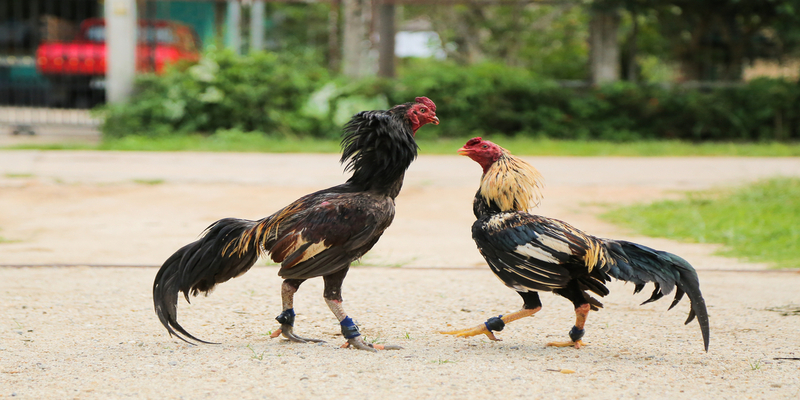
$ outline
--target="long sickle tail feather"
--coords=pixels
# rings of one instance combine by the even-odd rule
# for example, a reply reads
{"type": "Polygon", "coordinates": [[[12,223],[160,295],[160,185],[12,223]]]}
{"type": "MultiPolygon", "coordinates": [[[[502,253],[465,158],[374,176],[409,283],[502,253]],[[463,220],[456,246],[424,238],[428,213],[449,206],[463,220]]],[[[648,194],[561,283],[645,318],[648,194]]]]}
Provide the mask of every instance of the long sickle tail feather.
{"type": "Polygon", "coordinates": [[[165,261],[155,277],[153,288],[153,298],[155,311],[160,321],[169,333],[188,343],[194,344],[186,338],[200,343],[215,344],[197,338],[185,330],[177,321],[177,304],[179,292],[183,292],[188,303],[190,293],[196,296],[200,292],[208,293],[217,284],[238,276],[248,271],[258,258],[259,254],[258,237],[252,233],[257,222],[253,221],[228,218],[217,221],[207,228],[203,237],[181,248],[165,261]]]}
{"type": "Polygon", "coordinates": [[[706,304],[699,287],[699,280],[695,269],[686,261],[680,257],[671,253],[655,250],[649,247],[626,241],[603,240],[610,254],[615,262],[610,264],[608,273],[614,278],[635,283],[634,293],[641,291],[646,283],[653,282],[655,287],[653,293],[643,304],[657,300],[666,295],[676,288],[676,292],[669,309],[674,308],[686,293],[691,303],[689,314],[685,324],[690,323],[696,317],[700,326],[703,338],[705,351],[709,349],[709,321],[706,304]]]}

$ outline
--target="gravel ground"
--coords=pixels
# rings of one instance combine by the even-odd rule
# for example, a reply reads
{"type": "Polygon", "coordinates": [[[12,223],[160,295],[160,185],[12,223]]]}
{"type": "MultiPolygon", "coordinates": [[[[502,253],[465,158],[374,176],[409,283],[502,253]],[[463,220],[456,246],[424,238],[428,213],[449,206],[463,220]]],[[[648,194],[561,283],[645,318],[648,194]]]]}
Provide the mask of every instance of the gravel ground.
{"type": "Polygon", "coordinates": [[[459,339],[435,333],[440,330],[474,326],[489,317],[518,309],[522,301],[490,274],[470,240],[471,204],[480,170],[464,157],[421,156],[408,172],[395,223],[361,265],[352,269],[344,285],[345,308],[360,324],[367,340],[401,345],[405,349],[372,354],[338,347],[345,341],[321,297],[322,280],[307,281],[296,297],[297,329],[301,335],[325,339],[325,345],[301,345],[267,337],[280,310],[279,280],[274,266],[262,265],[223,285],[210,296],[179,305],[180,322],[198,337],[223,343],[215,346],[190,346],[168,336],[154,316],[150,294],[156,266],[215,219],[226,217],[260,218],[305,193],[343,181],[336,155],[309,155],[0,151],[0,262],[0,328],[0,398],[356,398],[611,398],[800,398],[800,354],[795,336],[800,329],[800,272],[765,271],[765,266],[713,256],[714,247],[634,236],[596,219],[604,204],[623,204],[677,196],[683,191],[730,185],[776,175],[800,176],[800,158],[528,158],[548,179],[541,214],[561,218],[595,235],[632,240],[684,256],[698,268],[711,319],[711,346],[705,354],[697,322],[684,326],[689,301],[666,313],[669,299],[639,307],[650,292],[631,296],[632,286],[613,282],[604,310],[590,315],[585,339],[591,344],[581,350],[546,348],[544,342],[566,339],[574,318],[570,303],[556,296],[543,295],[544,308],[537,316],[511,323],[494,343],[484,338],[459,339]],[[96,268],[86,266],[139,265],[143,267],[96,268]],[[69,267],[34,267],[29,265],[73,265],[69,267]]]}
{"type": "Polygon", "coordinates": [[[301,335],[328,340],[326,344],[295,344],[266,336],[278,324],[272,318],[280,312],[279,285],[275,267],[260,267],[218,288],[212,296],[195,300],[191,306],[181,303],[179,319],[191,333],[222,345],[190,346],[169,337],[154,316],[149,291],[156,268],[10,268],[0,269],[3,319],[0,346],[0,396],[31,399],[98,398],[342,398],[365,399],[452,398],[717,398],[796,399],[800,394],[800,352],[797,345],[800,274],[780,272],[701,272],[700,276],[711,319],[711,346],[705,354],[697,322],[684,326],[688,301],[667,313],[669,299],[639,307],[648,294],[631,295],[632,286],[614,283],[602,311],[589,314],[586,338],[590,345],[582,349],[544,347],[547,341],[565,340],[574,318],[570,302],[545,294],[541,313],[508,325],[500,335],[502,342],[492,342],[482,337],[459,339],[435,333],[440,330],[473,326],[492,316],[516,310],[522,301],[484,269],[420,269],[357,267],[350,272],[344,288],[347,310],[360,324],[367,340],[401,345],[405,349],[374,354],[337,347],[345,342],[321,297],[321,279],[307,282],[296,297],[297,329],[301,335]],[[769,310],[776,308],[795,309],[794,317],[769,310]],[[562,369],[574,370],[572,374],[556,372],[562,369]]]}

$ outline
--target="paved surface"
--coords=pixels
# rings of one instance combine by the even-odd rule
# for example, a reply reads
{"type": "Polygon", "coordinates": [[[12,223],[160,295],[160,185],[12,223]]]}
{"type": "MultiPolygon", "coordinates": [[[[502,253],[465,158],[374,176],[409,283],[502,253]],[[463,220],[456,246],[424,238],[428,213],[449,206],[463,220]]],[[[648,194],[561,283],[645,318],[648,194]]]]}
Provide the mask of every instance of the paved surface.
{"type": "Polygon", "coordinates": [[[711,348],[705,354],[697,322],[683,326],[689,302],[685,301],[668,313],[669,299],[639,307],[650,292],[631,296],[632,286],[613,282],[603,310],[589,316],[586,339],[591,345],[581,350],[545,348],[544,342],[564,339],[575,317],[568,301],[545,294],[543,312],[510,325],[500,335],[502,343],[481,338],[457,339],[437,334],[439,330],[471,326],[520,307],[520,299],[491,275],[470,240],[471,203],[481,170],[468,159],[456,156],[427,156],[423,154],[408,172],[395,221],[374,250],[349,275],[344,287],[345,307],[360,324],[367,340],[403,345],[404,350],[374,354],[337,348],[343,342],[334,319],[321,299],[322,281],[310,279],[296,297],[298,333],[327,340],[323,345],[300,345],[267,338],[280,308],[279,280],[274,266],[260,266],[218,288],[211,296],[179,305],[179,320],[191,332],[222,345],[191,347],[168,337],[153,314],[150,292],[157,266],[178,247],[194,239],[210,222],[223,217],[261,218],[303,194],[344,181],[336,155],[310,155],[0,151],[0,265],[145,265],[151,267],[0,267],[0,398],[261,398],[402,399],[413,398],[733,398],[794,399],[800,397],[800,355],[796,340],[800,325],[800,273],[763,271],[765,267],[713,256],[714,247],[633,236],[595,218],[605,204],[624,204],[680,195],[681,191],[732,185],[778,175],[800,176],[800,159],[716,158],[528,158],[548,179],[541,214],[561,218],[595,235],[629,239],[680,254],[698,268],[711,319],[711,348]]]}

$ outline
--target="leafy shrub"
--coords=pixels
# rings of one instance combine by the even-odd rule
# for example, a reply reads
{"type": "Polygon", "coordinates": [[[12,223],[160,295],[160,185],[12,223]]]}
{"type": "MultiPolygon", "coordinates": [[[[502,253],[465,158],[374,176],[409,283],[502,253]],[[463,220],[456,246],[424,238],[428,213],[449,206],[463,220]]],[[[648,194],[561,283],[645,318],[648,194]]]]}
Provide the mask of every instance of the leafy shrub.
{"type": "Polygon", "coordinates": [[[101,130],[109,137],[119,137],[129,135],[153,136],[174,133],[214,132],[220,129],[239,129],[245,131],[260,131],[272,134],[285,134],[316,132],[319,128],[312,119],[300,117],[299,112],[309,95],[328,79],[327,72],[307,55],[295,56],[271,53],[257,53],[243,58],[229,51],[208,52],[199,63],[184,70],[172,69],[162,76],[146,75],[137,79],[135,95],[125,104],[105,106],[106,120],[101,130]]]}
{"type": "Polygon", "coordinates": [[[308,56],[292,56],[263,53],[242,57],[225,51],[210,53],[198,64],[183,71],[175,69],[162,76],[146,76],[138,79],[136,95],[125,105],[107,106],[103,131],[109,138],[133,134],[147,136],[175,133],[213,132],[229,129],[245,132],[256,131],[279,136],[293,135],[338,137],[342,125],[359,110],[378,109],[413,100],[416,96],[428,96],[436,102],[442,125],[426,131],[426,135],[455,136],[498,134],[581,140],[597,139],[615,141],[662,139],[734,141],[800,140],[800,84],[781,80],[759,79],[740,86],[701,90],[657,85],[638,85],[620,82],[595,87],[567,88],[554,81],[539,78],[527,70],[490,63],[462,66],[440,61],[414,60],[405,61],[398,80],[370,78],[358,80],[333,79],[308,56]]]}

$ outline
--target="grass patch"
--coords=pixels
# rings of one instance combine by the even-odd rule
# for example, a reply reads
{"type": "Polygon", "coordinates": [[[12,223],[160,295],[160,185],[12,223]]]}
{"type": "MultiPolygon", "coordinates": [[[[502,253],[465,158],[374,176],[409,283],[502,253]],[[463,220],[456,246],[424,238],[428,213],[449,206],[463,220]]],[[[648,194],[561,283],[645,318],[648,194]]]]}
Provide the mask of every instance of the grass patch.
{"type": "Polygon", "coordinates": [[[162,179],[133,179],[134,183],[145,185],[156,185],[163,184],[165,181],[162,179]]]}
{"type": "Polygon", "coordinates": [[[718,254],[742,258],[756,262],[766,262],[782,268],[800,268],[800,178],[775,178],[735,189],[688,193],[686,199],[674,201],[661,201],[650,204],[620,208],[604,213],[603,218],[649,236],[662,237],[698,243],[718,243],[726,246],[718,254]]]}
{"type": "MultiPolygon", "coordinates": [[[[783,157],[800,156],[800,143],[767,142],[763,143],[706,142],[696,143],[677,141],[648,141],[624,142],[538,139],[527,137],[508,137],[496,135],[484,138],[494,141],[518,155],[553,156],[744,156],[783,157]]],[[[199,135],[178,135],[158,137],[128,136],[118,139],[108,139],[96,145],[86,144],[76,144],[18,145],[6,148],[11,149],[145,151],[190,151],[235,152],[304,153],[340,153],[339,139],[327,139],[273,136],[256,133],[246,133],[236,130],[225,130],[209,136],[199,135]]],[[[426,138],[425,127],[417,137],[422,154],[438,154],[453,155],[471,137],[451,138],[426,138]]]]}
{"type": "Polygon", "coordinates": [[[7,146],[0,146],[0,149],[15,150],[98,150],[99,148],[97,144],[70,142],[63,143],[48,143],[36,144],[32,143],[28,144],[19,144],[7,146]]]}
{"type": "MultiPolygon", "coordinates": [[[[7,239],[2,236],[0,236],[0,244],[5,243],[11,243],[15,241],[7,239]]],[[[1,228],[0,231],[2,230],[1,228]]]]}
{"type": "Polygon", "coordinates": [[[118,139],[104,140],[96,149],[101,150],[134,151],[198,151],[221,152],[258,152],[281,153],[338,153],[340,149],[339,142],[335,140],[289,137],[276,137],[253,133],[244,133],[237,131],[224,131],[210,136],[194,135],[178,135],[153,138],[138,136],[129,136],[118,139]]]}
{"type": "Polygon", "coordinates": [[[34,175],[30,173],[7,173],[3,175],[7,178],[29,178],[34,177],[34,175]]]}
{"type": "MultiPolygon", "coordinates": [[[[487,136],[483,138],[493,141],[517,155],[554,156],[738,156],[787,157],[800,155],[800,143],[781,143],[775,142],[757,143],[708,142],[696,143],[677,141],[645,141],[623,142],[538,139],[523,137],[487,136]]],[[[434,154],[454,154],[470,138],[446,139],[424,139],[424,135],[418,141],[423,153],[434,154]]]]}

